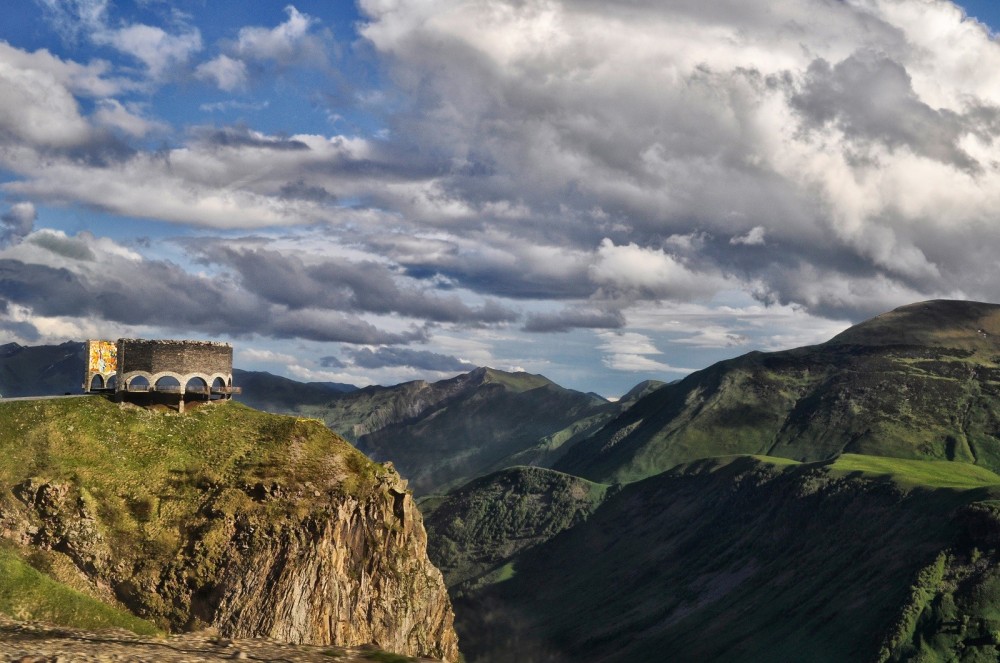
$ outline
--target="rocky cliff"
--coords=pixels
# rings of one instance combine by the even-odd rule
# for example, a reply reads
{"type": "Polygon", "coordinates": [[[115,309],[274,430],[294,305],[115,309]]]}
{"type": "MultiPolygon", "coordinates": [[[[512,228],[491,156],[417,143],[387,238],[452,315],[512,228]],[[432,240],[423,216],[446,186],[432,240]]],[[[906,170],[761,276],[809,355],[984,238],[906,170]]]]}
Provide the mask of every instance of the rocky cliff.
{"type": "Polygon", "coordinates": [[[234,527],[233,545],[226,551],[224,567],[228,570],[215,590],[221,597],[213,621],[222,631],[235,637],[254,637],[263,635],[289,642],[316,643],[342,643],[349,646],[373,642],[390,651],[433,654],[453,660],[457,654],[457,640],[452,628],[453,617],[440,572],[429,563],[426,554],[427,541],[420,514],[397,474],[383,476],[373,498],[362,500],[350,496],[331,503],[329,512],[286,526],[271,527],[264,533],[234,527]]]}
{"type": "Polygon", "coordinates": [[[457,660],[458,650],[451,607],[440,572],[426,559],[426,532],[406,484],[391,467],[373,464],[317,421],[263,414],[233,403],[205,406],[185,416],[117,406],[97,397],[71,400],[0,404],[0,534],[27,552],[27,558],[60,581],[178,632],[212,624],[227,637],[270,637],[290,642],[350,646],[373,643],[389,651],[457,660]]]}

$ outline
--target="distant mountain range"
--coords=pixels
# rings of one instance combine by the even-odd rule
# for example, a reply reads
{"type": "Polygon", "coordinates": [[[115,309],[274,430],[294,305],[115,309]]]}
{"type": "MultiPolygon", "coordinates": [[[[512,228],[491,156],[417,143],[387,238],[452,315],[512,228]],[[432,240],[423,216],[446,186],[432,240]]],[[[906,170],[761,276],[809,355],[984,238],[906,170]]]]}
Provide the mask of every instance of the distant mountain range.
{"type": "Polygon", "coordinates": [[[353,392],[337,394],[320,404],[304,404],[288,411],[320,419],[376,461],[391,460],[418,494],[439,492],[480,475],[515,465],[551,466],[578,443],[645,394],[663,383],[644,382],[614,404],[596,395],[563,388],[542,376],[522,372],[511,373],[489,368],[479,368],[468,373],[437,382],[415,381],[389,387],[367,387],[353,392]]]}
{"type": "Polygon", "coordinates": [[[15,397],[63,394],[69,392],[79,394],[83,380],[85,364],[84,353],[84,344],[80,342],[68,342],[58,345],[24,346],[14,343],[0,345],[0,394],[4,397],[15,397]]]}
{"type": "Polygon", "coordinates": [[[348,384],[329,382],[302,382],[260,371],[250,371],[234,368],[233,373],[234,383],[242,387],[242,392],[235,399],[257,409],[274,412],[289,412],[301,405],[321,404],[340,394],[356,391],[358,387],[348,384]]]}

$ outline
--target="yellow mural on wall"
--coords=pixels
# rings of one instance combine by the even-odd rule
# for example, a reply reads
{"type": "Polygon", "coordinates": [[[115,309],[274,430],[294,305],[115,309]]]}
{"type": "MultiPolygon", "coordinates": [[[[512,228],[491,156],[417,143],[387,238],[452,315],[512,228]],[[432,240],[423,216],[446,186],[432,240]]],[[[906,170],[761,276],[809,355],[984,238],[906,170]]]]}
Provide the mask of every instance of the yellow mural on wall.
{"type": "Polygon", "coordinates": [[[90,342],[89,371],[104,374],[117,371],[117,344],[112,342],[104,341],[90,342]]]}

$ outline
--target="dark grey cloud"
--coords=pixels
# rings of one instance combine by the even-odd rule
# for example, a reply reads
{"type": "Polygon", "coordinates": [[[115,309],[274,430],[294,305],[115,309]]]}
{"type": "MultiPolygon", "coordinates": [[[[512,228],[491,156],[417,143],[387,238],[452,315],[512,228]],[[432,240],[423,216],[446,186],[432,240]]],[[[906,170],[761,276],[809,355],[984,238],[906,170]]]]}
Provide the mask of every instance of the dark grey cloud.
{"type": "Polygon", "coordinates": [[[374,369],[388,367],[409,367],[424,370],[447,372],[460,371],[467,371],[476,368],[474,364],[459,359],[453,356],[426,351],[392,347],[383,347],[375,350],[364,348],[349,350],[348,353],[355,365],[368,369],[374,369]]]}
{"type": "Polygon", "coordinates": [[[266,149],[282,151],[308,151],[309,147],[303,142],[278,136],[262,136],[246,127],[236,126],[221,128],[198,128],[193,131],[194,136],[202,143],[229,148],[247,148],[266,149]]]}
{"type": "Polygon", "coordinates": [[[572,246],[565,248],[536,243],[532,237],[509,237],[481,235],[473,231],[468,234],[466,242],[418,239],[397,235],[372,235],[364,238],[367,249],[390,258],[403,267],[406,276],[416,279],[431,281],[443,279],[482,294],[519,299],[579,299],[589,297],[594,291],[594,285],[588,280],[586,254],[574,252],[572,246]]]}
{"type": "Polygon", "coordinates": [[[280,190],[280,197],[287,199],[305,200],[320,203],[334,203],[338,198],[321,186],[311,185],[307,184],[303,179],[294,182],[290,182],[282,186],[280,190]]]}
{"type": "Polygon", "coordinates": [[[413,342],[424,342],[428,340],[427,327],[412,328],[404,332],[387,332],[364,320],[350,315],[312,309],[299,310],[275,311],[269,316],[268,324],[254,331],[282,338],[301,338],[324,342],[339,342],[353,344],[403,344],[413,342]]]}
{"type": "Polygon", "coordinates": [[[345,368],[346,364],[339,358],[335,356],[323,356],[318,360],[321,367],[328,368],[345,368]]]}
{"type": "Polygon", "coordinates": [[[0,216],[0,246],[18,242],[32,231],[37,217],[37,212],[33,204],[28,202],[21,202],[14,205],[0,216]]]}
{"type": "Polygon", "coordinates": [[[881,53],[870,51],[860,51],[833,65],[822,59],[815,60],[808,68],[803,88],[791,97],[791,105],[802,115],[806,129],[835,124],[850,138],[859,142],[878,141],[892,148],[906,146],[918,154],[944,162],[968,171],[977,172],[982,167],[958,146],[959,139],[969,130],[963,118],[951,111],[936,110],[921,100],[915,91],[909,74],[904,66],[881,53]]]}
{"type": "Polygon", "coordinates": [[[523,327],[523,331],[536,332],[566,332],[576,328],[603,329],[619,329],[625,326],[625,317],[619,310],[603,310],[575,308],[570,308],[550,313],[537,313],[529,314],[523,327]]]}
{"type": "Polygon", "coordinates": [[[308,264],[299,257],[265,249],[236,249],[219,242],[203,243],[196,248],[204,261],[232,268],[237,273],[244,287],[270,302],[295,310],[310,307],[381,314],[393,313],[436,322],[491,324],[514,321],[519,315],[490,299],[477,308],[467,305],[456,295],[436,295],[418,287],[399,285],[399,278],[386,264],[373,261],[326,260],[308,264]]]}
{"type": "Polygon", "coordinates": [[[317,308],[292,308],[270,302],[227,278],[195,275],[170,262],[153,260],[139,261],[101,252],[94,246],[88,246],[86,236],[65,239],[56,235],[46,243],[43,235],[34,235],[31,242],[50,250],[54,257],[63,259],[66,266],[60,267],[8,258],[0,259],[0,299],[29,308],[34,315],[76,317],[86,320],[103,320],[128,325],[155,326],[218,335],[244,336],[254,334],[279,338],[298,338],[318,341],[357,344],[400,344],[427,340],[425,327],[415,327],[402,331],[386,331],[348,312],[317,308]],[[74,254],[66,262],[67,253],[74,254]]]}
{"type": "Polygon", "coordinates": [[[42,232],[35,235],[27,241],[32,244],[43,248],[52,253],[72,260],[92,262],[96,260],[96,255],[86,240],[81,237],[69,237],[64,235],[46,232],[42,232]]]}
{"type": "Polygon", "coordinates": [[[35,326],[31,322],[2,319],[0,319],[0,330],[3,330],[14,336],[30,343],[41,340],[41,335],[35,326]]]}

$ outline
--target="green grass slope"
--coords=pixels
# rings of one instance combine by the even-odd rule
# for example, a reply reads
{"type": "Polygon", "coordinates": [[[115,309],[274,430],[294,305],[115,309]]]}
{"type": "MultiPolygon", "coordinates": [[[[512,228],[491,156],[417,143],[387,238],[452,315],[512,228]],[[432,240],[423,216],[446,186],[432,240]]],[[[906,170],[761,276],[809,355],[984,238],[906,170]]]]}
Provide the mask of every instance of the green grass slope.
{"type": "Polygon", "coordinates": [[[844,454],[828,465],[830,470],[849,473],[859,472],[865,474],[890,477],[900,486],[968,489],[989,486],[1000,485],[1000,476],[987,469],[959,462],[939,461],[925,461],[897,458],[844,454]]]}
{"type": "Polygon", "coordinates": [[[753,353],[719,363],[652,392],[588,439],[582,441],[554,465],[556,469],[603,482],[628,482],[654,475],[680,463],[703,457],[737,454],[760,454],[806,461],[822,460],[845,453],[970,463],[998,472],[1000,466],[1000,306],[970,302],[934,301],[905,307],[856,326],[825,344],[776,353],[753,353]]]}
{"type": "Polygon", "coordinates": [[[1000,496],[1000,476],[962,464],[846,456],[833,462],[799,463],[782,458],[729,457],[696,461],[622,488],[576,525],[513,557],[501,581],[468,589],[456,599],[457,628],[469,661],[613,661],[670,660],[781,661],[911,660],[921,650],[950,661],[948,652],[963,650],[962,660],[995,660],[994,643],[981,634],[993,627],[1000,598],[1000,566],[984,553],[973,552],[1000,543],[1000,518],[975,514],[1000,496]],[[957,590],[947,582],[978,568],[980,584],[957,590]],[[941,555],[956,560],[942,574],[934,571],[941,555]],[[953,597],[943,608],[933,601],[938,592],[953,597]],[[954,624],[966,624],[961,638],[954,624]]]}
{"type": "Polygon", "coordinates": [[[140,619],[125,610],[109,605],[86,594],[73,589],[32,567],[18,552],[8,545],[0,545],[0,612],[16,619],[41,621],[62,626],[85,629],[123,628],[145,636],[160,632],[151,622],[140,619]]]}

